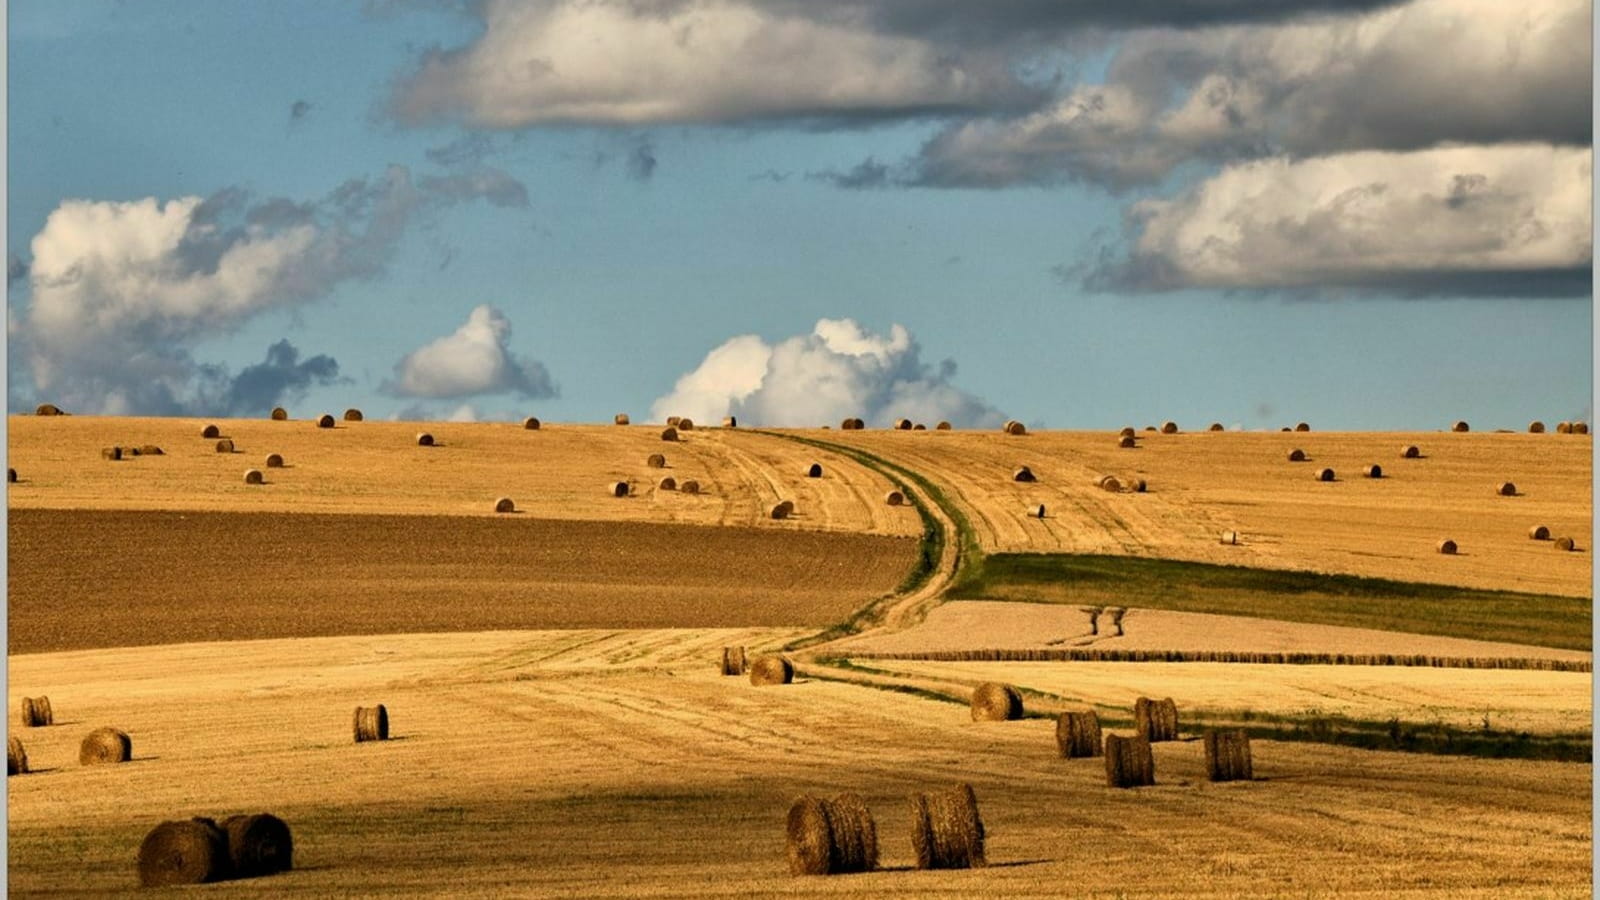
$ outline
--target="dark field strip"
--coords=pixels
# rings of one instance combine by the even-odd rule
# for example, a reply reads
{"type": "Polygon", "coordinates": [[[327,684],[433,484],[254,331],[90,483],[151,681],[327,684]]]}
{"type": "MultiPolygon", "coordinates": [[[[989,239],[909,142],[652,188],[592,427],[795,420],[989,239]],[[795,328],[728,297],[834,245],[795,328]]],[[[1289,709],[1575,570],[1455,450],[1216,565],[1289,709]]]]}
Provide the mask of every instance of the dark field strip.
{"type": "Polygon", "coordinates": [[[9,654],[200,641],[415,632],[579,628],[822,626],[840,620],[867,601],[892,590],[917,558],[915,539],[778,530],[550,520],[528,518],[11,509],[9,513],[9,654]]]}
{"type": "Polygon", "coordinates": [[[1414,654],[1207,651],[1185,650],[1129,650],[1085,648],[1032,648],[1028,649],[984,649],[951,651],[887,652],[864,651],[849,654],[852,659],[972,662],[1156,662],[1382,666],[1482,669],[1504,669],[1567,672],[1592,672],[1590,661],[1515,657],[1461,657],[1414,654]]]}

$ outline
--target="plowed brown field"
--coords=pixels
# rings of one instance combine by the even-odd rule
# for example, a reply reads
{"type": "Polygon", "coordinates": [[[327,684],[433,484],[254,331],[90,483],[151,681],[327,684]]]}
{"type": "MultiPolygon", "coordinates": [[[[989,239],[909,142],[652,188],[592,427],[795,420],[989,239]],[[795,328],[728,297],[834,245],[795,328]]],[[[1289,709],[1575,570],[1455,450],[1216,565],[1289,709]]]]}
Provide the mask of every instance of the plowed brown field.
{"type": "Polygon", "coordinates": [[[915,559],[917,544],[912,539],[829,533],[626,523],[550,521],[537,518],[12,509],[9,516],[9,652],[287,636],[546,628],[724,627],[758,625],[825,626],[895,587],[915,559]]]}
{"type": "Polygon", "coordinates": [[[1119,449],[1113,433],[1041,432],[1014,437],[999,432],[799,431],[795,433],[864,449],[933,478],[966,512],[986,551],[1120,554],[1272,568],[1335,572],[1459,586],[1581,596],[1591,595],[1592,445],[1589,436],[1474,433],[1141,433],[1137,449],[1119,449]],[[1529,541],[1528,529],[1539,523],[1576,540],[1581,553],[1558,553],[1549,541],[1529,541]],[[1146,478],[1148,493],[1109,493],[1094,484],[1104,474],[1146,478]],[[1037,483],[1015,483],[1012,471],[1023,464],[1032,468],[1037,483]],[[1446,537],[1459,543],[1459,555],[1439,555],[1435,544],[1446,537]],[[1517,485],[1517,496],[1497,496],[1496,485],[1507,480],[1517,485]],[[1220,545],[1222,531],[1241,532],[1240,546],[1220,545]],[[1381,465],[1385,477],[1369,480],[1361,471],[1369,463],[1381,465]],[[1334,468],[1337,481],[1314,481],[1314,471],[1334,468]],[[1422,458],[1400,459],[1405,445],[1418,445],[1422,458]],[[1047,518],[1030,518],[1028,508],[1042,502],[1047,518]],[[1305,450],[1307,462],[1287,462],[1293,448],[1305,450]]]}

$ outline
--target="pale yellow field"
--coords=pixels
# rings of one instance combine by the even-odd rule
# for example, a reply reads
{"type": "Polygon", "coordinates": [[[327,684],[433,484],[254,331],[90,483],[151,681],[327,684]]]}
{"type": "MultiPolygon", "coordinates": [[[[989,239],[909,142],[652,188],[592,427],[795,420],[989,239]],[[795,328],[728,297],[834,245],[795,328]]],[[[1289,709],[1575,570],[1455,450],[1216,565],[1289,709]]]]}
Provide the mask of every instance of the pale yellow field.
{"type": "Polygon", "coordinates": [[[340,422],[330,431],[306,421],[11,416],[8,465],[19,471],[19,482],[9,486],[9,505],[22,508],[132,509],[490,515],[496,498],[508,495],[528,517],[749,526],[894,535],[920,535],[920,522],[913,508],[884,506],[881,496],[893,486],[886,479],[846,458],[767,437],[717,429],[685,431],[678,442],[662,442],[659,427],[548,424],[533,432],[508,423],[451,423],[340,422]],[[103,445],[161,446],[165,455],[110,462],[98,458],[103,445]],[[234,442],[237,452],[220,455],[200,432],[211,421],[234,442]],[[701,494],[657,490],[663,475],[700,481],[701,494]],[[797,502],[793,517],[773,522],[767,512],[782,498],[797,502]],[[608,495],[609,483],[629,480],[634,496],[619,499],[608,495]],[[267,485],[245,485],[242,474],[250,467],[264,471],[267,485]],[[826,468],[823,479],[804,478],[804,464],[816,459],[826,468]],[[414,444],[419,430],[432,434],[439,445],[425,448],[414,444]],[[645,459],[656,452],[666,455],[666,469],[649,468],[645,459]],[[268,453],[282,454],[286,468],[264,468],[268,453]]]}
{"type": "Polygon", "coordinates": [[[1256,741],[1256,782],[1214,785],[1204,779],[1198,741],[1156,746],[1156,787],[1127,791],[1105,788],[1101,761],[1055,759],[1050,721],[973,724],[965,707],[814,679],[772,689],[712,674],[711,659],[723,643],[775,644],[794,632],[661,631],[518,633],[310,639],[13,656],[9,708],[26,693],[49,689],[60,726],[21,731],[38,774],[10,779],[10,887],[13,897],[44,892],[95,897],[134,891],[133,855],[145,831],[167,817],[272,810],[295,828],[296,867],[291,873],[207,889],[233,896],[769,896],[1277,896],[1580,897],[1589,893],[1591,766],[1433,757],[1256,741]],[[886,872],[794,880],[784,861],[783,816],[795,794],[861,791],[877,819],[886,872]],[[989,869],[943,873],[912,871],[906,794],[962,780],[974,784],[987,829],[989,869]],[[79,768],[72,757],[80,735],[101,724],[117,724],[132,735],[135,761],[106,769],[79,768]],[[348,735],[353,706],[386,702],[396,741],[355,746],[348,735]]]}
{"type": "Polygon", "coordinates": [[[1141,431],[1137,449],[1118,449],[1115,433],[1041,432],[1012,437],[1001,432],[802,431],[797,433],[867,450],[910,467],[938,482],[967,513],[985,551],[1120,554],[1263,567],[1344,573],[1481,588],[1586,596],[1591,595],[1591,442],[1587,436],[1474,433],[1183,433],[1171,436],[1141,431]],[[1148,481],[1148,493],[1106,493],[1093,485],[1103,474],[1136,475],[1148,481]],[[1550,543],[1528,540],[1528,529],[1537,523],[1576,540],[1581,553],[1558,553],[1550,543]],[[1032,468],[1038,483],[1016,483],[1011,474],[1021,464],[1032,468]],[[1460,555],[1443,557],[1434,548],[1444,537],[1458,542],[1460,555]],[[1242,546],[1221,546],[1218,536],[1227,529],[1242,533],[1242,546]],[[1338,481],[1315,482],[1314,471],[1333,467],[1338,481]],[[1515,482],[1519,496],[1496,496],[1497,484],[1515,482]],[[1363,478],[1363,465],[1382,465],[1385,478],[1363,478]],[[1029,518],[1028,506],[1045,503],[1047,519],[1029,518]],[[1401,459],[1401,449],[1417,444],[1424,458],[1401,459]],[[1286,462],[1292,448],[1304,449],[1308,462],[1286,462]]]}

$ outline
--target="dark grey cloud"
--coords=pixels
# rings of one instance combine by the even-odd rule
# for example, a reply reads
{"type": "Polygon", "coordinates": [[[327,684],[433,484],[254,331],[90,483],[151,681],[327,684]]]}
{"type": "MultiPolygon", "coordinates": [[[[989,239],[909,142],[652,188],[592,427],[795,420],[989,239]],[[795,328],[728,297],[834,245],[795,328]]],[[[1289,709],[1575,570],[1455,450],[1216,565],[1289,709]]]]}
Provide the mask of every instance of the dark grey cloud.
{"type": "Polygon", "coordinates": [[[291,123],[297,123],[305,119],[313,108],[312,104],[308,101],[302,99],[294,101],[290,108],[289,118],[291,123]]]}
{"type": "Polygon", "coordinates": [[[193,415],[241,416],[263,414],[274,407],[293,402],[304,397],[311,387],[331,385],[340,382],[338,362],[330,356],[319,355],[300,361],[300,350],[284,338],[268,348],[265,361],[247,367],[233,377],[223,365],[207,364],[198,367],[196,394],[187,405],[193,415]]]}
{"type": "Polygon", "coordinates": [[[875,158],[869,157],[847,171],[828,170],[807,173],[808,180],[823,181],[839,188],[855,190],[884,188],[892,185],[889,166],[879,162],[875,158]]]}
{"type": "Polygon", "coordinates": [[[658,164],[654,144],[648,136],[641,136],[629,154],[627,160],[627,170],[630,176],[636,180],[643,181],[649,181],[654,173],[658,164]]]}
{"type": "Polygon", "coordinates": [[[28,271],[28,265],[14,252],[9,252],[8,256],[7,281],[8,287],[26,278],[28,271]]]}

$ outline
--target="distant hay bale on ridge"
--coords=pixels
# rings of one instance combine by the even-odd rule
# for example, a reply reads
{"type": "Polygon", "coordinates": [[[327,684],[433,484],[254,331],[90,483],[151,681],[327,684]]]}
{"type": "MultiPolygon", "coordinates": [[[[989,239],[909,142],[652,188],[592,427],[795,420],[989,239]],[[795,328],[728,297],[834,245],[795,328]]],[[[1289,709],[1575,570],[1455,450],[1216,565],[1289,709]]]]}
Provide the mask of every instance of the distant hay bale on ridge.
{"type": "Polygon", "coordinates": [[[665,424],[672,427],[676,427],[682,419],[678,416],[669,416],[666,420],[665,424]]]}
{"type": "Polygon", "coordinates": [[[1589,426],[1585,423],[1580,421],[1572,423],[1571,428],[1571,434],[1587,435],[1589,432],[1589,426]]]}
{"type": "Polygon", "coordinates": [[[1131,426],[1124,426],[1119,432],[1119,437],[1133,438],[1137,436],[1137,430],[1131,426]]]}
{"type": "Polygon", "coordinates": [[[727,428],[737,428],[737,421],[736,416],[729,416],[725,416],[722,420],[722,427],[727,428]]]}
{"type": "Polygon", "coordinates": [[[1215,432],[1220,432],[1225,430],[1224,426],[1219,422],[1213,422],[1208,427],[1208,431],[1215,432]]]}
{"type": "Polygon", "coordinates": [[[540,430],[542,426],[541,421],[536,417],[531,416],[523,419],[523,428],[526,430],[540,430]]]}
{"type": "Polygon", "coordinates": [[[952,424],[948,421],[941,420],[935,425],[935,430],[944,431],[952,430],[952,424]]]}
{"type": "Polygon", "coordinates": [[[682,417],[676,425],[679,431],[685,432],[694,430],[695,426],[694,422],[689,417],[682,417]]]}
{"type": "Polygon", "coordinates": [[[630,420],[628,415],[624,413],[619,413],[614,416],[614,424],[625,426],[630,424],[630,420]]]}
{"type": "Polygon", "coordinates": [[[980,685],[973,693],[970,699],[970,713],[973,721],[1006,721],[1020,719],[1023,714],[1023,701],[1020,692],[1013,686],[996,682],[989,682],[980,685]]]}
{"type": "Polygon", "coordinates": [[[288,416],[287,410],[280,406],[272,409],[270,415],[270,419],[276,421],[282,421],[287,420],[288,416]]]}
{"type": "Polygon", "coordinates": [[[956,869],[986,867],[987,863],[984,846],[985,830],[980,816],[974,791],[969,784],[963,783],[945,791],[911,795],[912,841],[919,869],[956,869]]]}
{"type": "Polygon", "coordinates": [[[316,421],[317,427],[323,429],[331,429],[335,427],[335,420],[333,415],[324,413],[316,421]]]}
{"type": "Polygon", "coordinates": [[[1160,433],[1170,435],[1179,433],[1178,425],[1173,421],[1168,420],[1162,424],[1160,433]]]}
{"type": "Polygon", "coordinates": [[[49,403],[44,403],[37,406],[36,411],[36,416],[57,416],[66,414],[60,408],[53,404],[49,403]]]}
{"type": "Polygon", "coordinates": [[[131,760],[131,740],[125,732],[111,727],[102,727],[90,732],[80,744],[79,763],[84,766],[121,763],[131,760]]]}
{"type": "Polygon", "coordinates": [[[346,422],[361,422],[365,419],[360,409],[353,408],[349,408],[344,413],[343,417],[346,422]]]}
{"type": "Polygon", "coordinates": [[[757,686],[783,685],[792,683],[795,671],[792,663],[786,658],[775,655],[766,655],[757,658],[747,666],[751,684],[757,686]]]}
{"type": "Polygon", "coordinates": [[[1459,433],[1470,432],[1470,426],[1465,420],[1454,422],[1451,431],[1459,433]]]}
{"type": "Polygon", "coordinates": [[[1021,436],[1026,434],[1027,430],[1024,424],[1019,421],[1011,420],[1006,423],[1003,430],[1005,434],[1021,436]]]}
{"type": "Polygon", "coordinates": [[[1546,425],[1541,421],[1535,420],[1530,423],[1528,427],[1528,433],[1541,434],[1546,432],[1546,425]]]}
{"type": "Polygon", "coordinates": [[[1572,423],[1565,421],[1563,421],[1558,423],[1555,429],[1557,433],[1564,434],[1568,434],[1572,433],[1572,423]]]}
{"type": "Polygon", "coordinates": [[[1294,432],[1309,432],[1311,429],[1308,423],[1301,421],[1294,426],[1294,432]]]}
{"type": "Polygon", "coordinates": [[[902,418],[897,420],[894,426],[896,430],[913,430],[913,424],[910,419],[902,418]]]}

